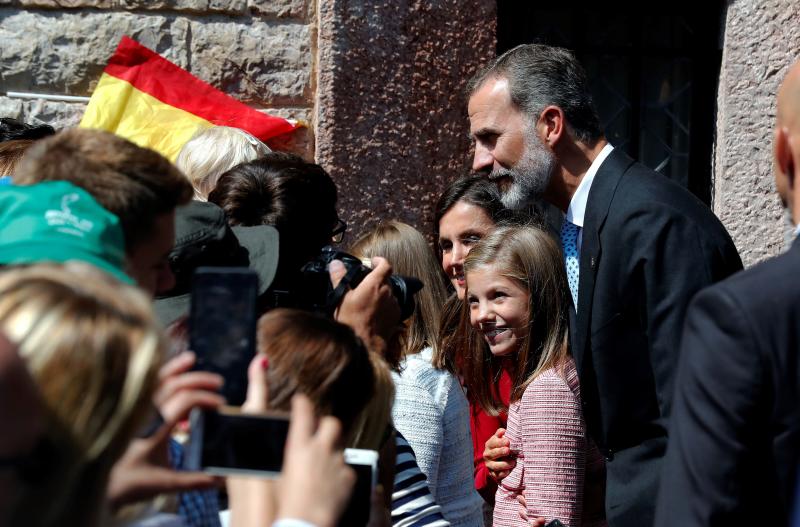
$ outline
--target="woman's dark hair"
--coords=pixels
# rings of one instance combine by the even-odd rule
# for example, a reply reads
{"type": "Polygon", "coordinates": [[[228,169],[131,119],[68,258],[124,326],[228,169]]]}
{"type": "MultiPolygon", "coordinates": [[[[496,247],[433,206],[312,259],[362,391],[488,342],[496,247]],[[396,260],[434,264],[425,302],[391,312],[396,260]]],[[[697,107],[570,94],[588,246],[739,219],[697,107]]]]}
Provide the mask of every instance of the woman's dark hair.
{"type": "Polygon", "coordinates": [[[335,184],[326,171],[319,165],[305,161],[297,155],[279,152],[272,152],[259,159],[238,165],[221,175],[214,190],[209,195],[207,200],[219,206],[225,211],[229,224],[243,226],[272,225],[279,231],[281,257],[289,256],[291,263],[300,265],[317,254],[322,247],[330,243],[332,230],[338,219],[336,211],[337,191],[335,184]]]}
{"type": "Polygon", "coordinates": [[[54,135],[56,132],[52,126],[45,124],[28,124],[13,118],[4,117],[0,119],[0,142],[15,140],[29,140],[33,141],[54,135]]]}
{"type": "Polygon", "coordinates": [[[447,186],[436,203],[434,215],[434,239],[438,241],[439,233],[439,224],[442,218],[456,203],[463,201],[483,209],[492,220],[496,222],[501,214],[505,210],[501,200],[499,192],[495,184],[489,181],[485,176],[477,175],[470,175],[460,177],[447,186]]]}

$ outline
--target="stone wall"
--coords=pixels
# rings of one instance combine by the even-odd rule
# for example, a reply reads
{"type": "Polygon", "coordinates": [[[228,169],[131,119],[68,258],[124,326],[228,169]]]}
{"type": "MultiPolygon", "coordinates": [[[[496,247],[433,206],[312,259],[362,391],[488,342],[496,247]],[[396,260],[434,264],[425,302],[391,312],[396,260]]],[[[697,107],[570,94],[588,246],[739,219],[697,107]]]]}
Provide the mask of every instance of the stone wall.
{"type": "Polygon", "coordinates": [[[774,131],[776,92],[788,68],[800,57],[800,11],[796,0],[734,0],[729,3],[726,18],[723,57],[719,83],[717,133],[714,174],[714,210],[729,230],[746,265],[751,265],[785,249],[788,231],[774,186],[772,171],[772,137],[774,131]]]}
{"type": "Polygon", "coordinates": [[[89,96],[122,35],[128,35],[215,86],[257,108],[307,121],[310,128],[274,148],[295,150],[321,163],[339,184],[342,216],[351,225],[350,240],[378,218],[398,218],[429,232],[432,206],[445,184],[467,171],[469,153],[468,124],[461,88],[477,67],[495,55],[496,6],[494,1],[484,0],[0,0],[0,115],[45,121],[61,128],[78,124],[85,104],[20,100],[1,96],[8,91],[89,96]]]}
{"type": "Polygon", "coordinates": [[[466,106],[462,91],[475,69],[495,56],[496,4],[487,0],[322,0],[320,4],[319,55],[319,90],[317,126],[317,160],[334,175],[339,187],[339,204],[351,229],[350,239],[379,219],[399,219],[416,226],[427,234],[431,232],[432,207],[445,185],[468,170],[470,147],[466,106]]]}
{"type": "MultiPolygon", "coordinates": [[[[278,115],[312,122],[315,90],[314,62],[316,41],[316,0],[0,0],[0,94],[10,91],[65,95],[89,96],[109,58],[123,35],[128,35],[218,88],[252,106],[278,115]]],[[[0,114],[32,121],[39,119],[60,128],[77,125],[82,115],[85,104],[14,99],[0,96],[0,114]]],[[[313,158],[313,132],[307,129],[272,142],[270,146],[296,151],[309,159],[313,158]]]]}

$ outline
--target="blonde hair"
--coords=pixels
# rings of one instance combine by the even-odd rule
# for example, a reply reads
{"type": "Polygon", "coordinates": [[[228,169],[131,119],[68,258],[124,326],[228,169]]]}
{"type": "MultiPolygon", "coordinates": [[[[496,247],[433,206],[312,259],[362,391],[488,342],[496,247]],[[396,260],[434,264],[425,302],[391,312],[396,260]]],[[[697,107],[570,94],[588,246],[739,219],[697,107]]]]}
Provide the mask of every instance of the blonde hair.
{"type": "Polygon", "coordinates": [[[409,225],[398,221],[381,222],[377,227],[360,237],[350,249],[353,254],[361,258],[380,256],[388,260],[395,274],[417,277],[423,282],[424,286],[420,292],[415,295],[416,309],[411,317],[403,348],[404,355],[418,353],[428,346],[433,349],[433,365],[440,364],[439,323],[442,307],[447,299],[444,275],[434,253],[421,233],[409,225]]]}
{"type": "Polygon", "coordinates": [[[78,525],[90,525],[98,521],[111,468],[124,451],[149,411],[165,344],[153,315],[150,301],[139,291],[86,264],[71,262],[63,265],[45,264],[10,269],[0,273],[0,330],[14,343],[37,384],[47,410],[59,429],[63,430],[74,454],[67,460],[58,475],[55,491],[47,496],[46,515],[54,522],[78,525]]]}
{"type": "MultiPolygon", "coordinates": [[[[542,371],[563,365],[568,355],[567,280],[560,249],[556,241],[541,228],[530,226],[516,227],[501,227],[483,239],[471,250],[464,263],[464,268],[467,279],[467,298],[469,298],[469,273],[480,268],[490,268],[491,272],[511,280],[527,291],[529,296],[528,331],[512,364],[512,385],[510,402],[518,401],[527,387],[542,371]]],[[[463,369],[464,381],[471,399],[479,403],[488,413],[493,414],[505,409],[495,388],[501,375],[500,359],[491,353],[480,335],[469,327],[469,302],[465,302],[460,331],[468,336],[463,369]]]]}
{"type": "Polygon", "coordinates": [[[389,427],[391,423],[391,414],[394,403],[395,387],[390,368],[387,362],[379,354],[370,352],[370,361],[374,370],[375,382],[375,392],[354,425],[354,432],[347,447],[375,450],[380,450],[388,436],[389,427]]]}
{"type": "Polygon", "coordinates": [[[255,137],[242,129],[224,126],[215,126],[199,130],[182,148],[175,160],[175,164],[188,178],[195,190],[195,200],[206,201],[208,196],[214,189],[220,176],[228,170],[239,164],[254,160],[272,151],[265,144],[255,137]]]}

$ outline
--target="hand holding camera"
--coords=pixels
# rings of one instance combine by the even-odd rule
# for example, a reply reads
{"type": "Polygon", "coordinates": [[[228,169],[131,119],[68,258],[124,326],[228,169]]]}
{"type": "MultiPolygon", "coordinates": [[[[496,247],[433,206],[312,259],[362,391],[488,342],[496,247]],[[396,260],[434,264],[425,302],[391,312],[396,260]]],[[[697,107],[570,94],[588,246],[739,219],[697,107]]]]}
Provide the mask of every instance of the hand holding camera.
{"type": "MultiPolygon", "coordinates": [[[[388,280],[391,275],[391,265],[383,258],[377,257],[372,260],[373,268],[354,289],[346,293],[334,315],[337,321],[349,325],[371,350],[380,353],[384,350],[401,320],[401,309],[388,280]]],[[[332,285],[335,289],[349,271],[341,260],[332,260],[328,267],[332,285]]]]}

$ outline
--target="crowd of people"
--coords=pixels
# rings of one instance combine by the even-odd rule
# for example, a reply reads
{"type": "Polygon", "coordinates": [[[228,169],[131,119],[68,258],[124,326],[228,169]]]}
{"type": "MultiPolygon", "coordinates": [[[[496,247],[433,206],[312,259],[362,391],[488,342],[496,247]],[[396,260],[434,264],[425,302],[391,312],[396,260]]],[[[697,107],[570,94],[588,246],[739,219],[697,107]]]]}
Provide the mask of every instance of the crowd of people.
{"type": "MultiPolygon", "coordinates": [[[[367,526],[603,526],[789,524],[795,508],[800,444],[800,279],[794,276],[800,253],[796,242],[782,255],[746,271],[722,222],[688,190],[634,161],[604,137],[583,69],[569,50],[528,44],[504,53],[469,81],[466,102],[474,145],[473,171],[449,183],[436,204],[431,234],[388,218],[349,241],[337,207],[337,186],[322,166],[272,150],[244,130],[220,126],[201,130],[184,147],[175,161],[99,129],[55,129],[5,118],[0,121],[0,413],[0,526],[101,525],[355,527],[341,519],[358,478],[345,459],[346,447],[376,452],[378,469],[367,526]],[[290,414],[282,468],[277,479],[237,473],[221,477],[190,466],[192,410],[228,411],[220,390],[234,379],[206,370],[190,345],[193,277],[197,268],[247,268],[257,276],[255,345],[240,415],[290,414]],[[322,285],[308,270],[324,261],[322,285]]],[[[800,197],[794,177],[800,158],[800,64],[790,70],[779,93],[774,156],[776,188],[795,225],[800,224],[800,197]]]]}

